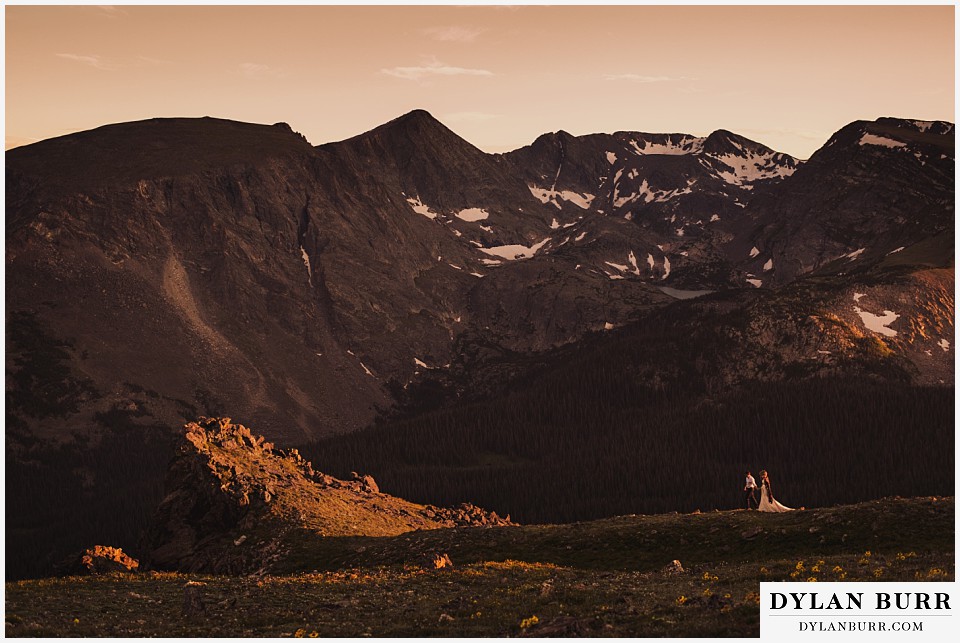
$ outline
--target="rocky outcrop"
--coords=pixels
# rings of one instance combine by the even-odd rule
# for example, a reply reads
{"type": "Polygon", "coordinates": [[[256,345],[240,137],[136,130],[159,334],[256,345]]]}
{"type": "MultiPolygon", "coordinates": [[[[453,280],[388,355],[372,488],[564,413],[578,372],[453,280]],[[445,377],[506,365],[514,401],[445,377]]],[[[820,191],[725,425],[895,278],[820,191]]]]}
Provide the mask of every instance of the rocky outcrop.
{"type": "Polygon", "coordinates": [[[288,538],[295,532],[313,537],[390,536],[414,530],[464,526],[507,526],[512,522],[467,503],[453,510],[419,505],[380,492],[373,476],[354,474],[353,480],[341,480],[317,471],[294,449],[283,451],[229,418],[203,418],[185,426],[182,445],[170,469],[166,483],[168,493],[161,503],[144,546],[152,568],[235,573],[269,567],[288,553],[288,538]]]}
{"type": "Polygon", "coordinates": [[[446,522],[450,522],[457,526],[505,526],[513,524],[509,515],[502,519],[495,511],[488,511],[469,503],[464,503],[455,508],[440,508],[432,506],[427,506],[424,513],[429,517],[446,522]]]}
{"type": "Polygon", "coordinates": [[[114,573],[127,573],[139,571],[140,562],[124,553],[121,548],[100,545],[96,545],[71,558],[58,568],[59,573],[66,575],[98,575],[114,573]]]}

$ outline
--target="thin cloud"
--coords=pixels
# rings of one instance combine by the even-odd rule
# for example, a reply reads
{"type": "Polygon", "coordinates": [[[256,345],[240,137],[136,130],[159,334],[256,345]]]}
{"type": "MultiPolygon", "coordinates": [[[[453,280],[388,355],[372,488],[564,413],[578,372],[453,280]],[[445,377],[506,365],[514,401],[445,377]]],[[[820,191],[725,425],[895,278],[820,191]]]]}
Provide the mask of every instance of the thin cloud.
{"type": "Polygon", "coordinates": [[[250,78],[279,77],[287,76],[287,72],[281,69],[273,68],[265,64],[250,62],[244,62],[239,65],[239,72],[250,78]]]}
{"type": "Polygon", "coordinates": [[[61,58],[79,63],[103,70],[112,70],[117,68],[116,64],[108,61],[98,55],[82,55],[70,53],[57,53],[56,56],[61,58]]]}
{"type": "Polygon", "coordinates": [[[500,117],[500,115],[473,111],[466,111],[464,112],[460,112],[450,113],[442,115],[442,120],[449,122],[483,122],[498,118],[500,117]]]}
{"type": "Polygon", "coordinates": [[[97,54],[89,54],[85,55],[70,53],[57,53],[56,56],[60,58],[92,67],[101,70],[112,71],[120,69],[132,68],[173,64],[172,61],[143,56],[130,57],[119,59],[111,58],[107,58],[97,54]]]}
{"type": "Polygon", "coordinates": [[[240,72],[250,77],[261,76],[267,74],[271,71],[270,67],[268,65],[246,62],[239,65],[240,72]]]}
{"type": "Polygon", "coordinates": [[[434,61],[423,65],[412,67],[398,67],[381,69],[380,73],[407,80],[421,80],[425,78],[439,76],[494,76],[493,72],[483,69],[475,69],[459,67],[447,65],[438,61],[434,61]]]}
{"type": "Polygon", "coordinates": [[[667,82],[695,80],[689,77],[681,76],[676,77],[670,76],[659,76],[643,75],[631,73],[623,74],[605,74],[604,79],[608,81],[626,81],[638,83],[650,83],[667,82]]]}
{"type": "Polygon", "coordinates": [[[100,5],[96,7],[98,8],[103,15],[110,18],[114,18],[128,15],[128,11],[121,7],[109,5],[100,5]]]}
{"type": "Polygon", "coordinates": [[[480,28],[457,26],[439,26],[423,29],[422,32],[432,39],[444,42],[456,42],[467,43],[474,42],[477,38],[484,30],[480,28]]]}

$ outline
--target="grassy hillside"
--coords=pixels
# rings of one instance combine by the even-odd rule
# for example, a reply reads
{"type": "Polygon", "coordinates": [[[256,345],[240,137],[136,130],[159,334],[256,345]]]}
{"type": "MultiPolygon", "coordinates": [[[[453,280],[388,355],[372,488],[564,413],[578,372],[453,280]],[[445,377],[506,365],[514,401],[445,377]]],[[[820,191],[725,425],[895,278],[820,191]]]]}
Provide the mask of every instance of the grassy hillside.
{"type": "Polygon", "coordinates": [[[431,530],[387,538],[317,538],[305,531],[289,537],[284,546],[286,554],[269,573],[240,577],[156,573],[23,581],[6,584],[6,636],[721,636],[754,637],[759,634],[759,582],[766,580],[952,580],[954,576],[954,500],[950,498],[893,499],[778,515],[739,511],[623,517],[571,525],[431,530]],[[422,564],[426,553],[448,553],[455,566],[435,571],[422,564]],[[200,592],[205,609],[200,613],[184,611],[184,592],[200,592]],[[674,573],[668,564],[679,559],[684,571],[674,573]]]}

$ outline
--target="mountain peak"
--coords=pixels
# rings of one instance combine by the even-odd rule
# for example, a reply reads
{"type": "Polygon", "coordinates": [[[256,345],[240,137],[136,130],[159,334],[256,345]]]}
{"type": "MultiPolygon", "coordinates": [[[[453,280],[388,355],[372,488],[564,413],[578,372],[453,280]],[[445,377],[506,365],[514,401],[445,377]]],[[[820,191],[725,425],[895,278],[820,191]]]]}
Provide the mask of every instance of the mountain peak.
{"type": "MultiPolygon", "coordinates": [[[[450,147],[457,149],[466,146],[480,152],[475,147],[450,129],[426,110],[414,109],[371,130],[348,139],[342,143],[383,146],[392,151],[412,145],[425,145],[441,150],[450,147]]],[[[326,146],[333,146],[339,144],[331,143],[326,146]]]]}
{"type": "Polygon", "coordinates": [[[718,129],[713,132],[705,139],[703,147],[704,152],[716,154],[731,154],[742,155],[748,151],[765,155],[774,153],[774,150],[752,140],[724,129],[718,129]]]}
{"type": "Polygon", "coordinates": [[[409,128],[420,131],[432,128],[446,131],[450,131],[446,126],[429,112],[423,109],[414,109],[374,129],[373,131],[379,131],[387,129],[394,130],[399,128],[404,129],[409,128]]]}
{"type": "Polygon", "coordinates": [[[432,121],[437,121],[437,119],[427,110],[420,108],[416,108],[402,115],[394,120],[413,119],[422,119],[432,121]]]}
{"type": "Polygon", "coordinates": [[[374,131],[384,128],[409,127],[438,126],[444,127],[442,123],[428,111],[423,109],[418,108],[405,113],[389,121],[374,129],[374,131]]]}

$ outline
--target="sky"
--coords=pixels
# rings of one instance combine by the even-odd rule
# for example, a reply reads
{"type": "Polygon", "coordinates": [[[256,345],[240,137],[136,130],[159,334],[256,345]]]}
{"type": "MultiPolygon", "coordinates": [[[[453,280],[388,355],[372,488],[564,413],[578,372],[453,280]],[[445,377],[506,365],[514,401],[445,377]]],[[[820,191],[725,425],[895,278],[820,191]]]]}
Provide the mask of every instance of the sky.
{"type": "Polygon", "coordinates": [[[884,116],[955,121],[954,6],[934,6],[521,6],[278,6],[7,6],[5,10],[5,148],[108,124],[156,117],[209,116],[258,123],[287,122],[315,145],[352,137],[416,108],[424,108],[469,142],[490,153],[526,146],[542,133],[563,130],[576,135],[624,130],[704,135],[723,128],[805,159],[847,122],[884,116]]]}

